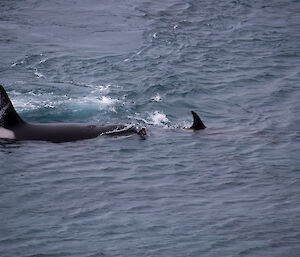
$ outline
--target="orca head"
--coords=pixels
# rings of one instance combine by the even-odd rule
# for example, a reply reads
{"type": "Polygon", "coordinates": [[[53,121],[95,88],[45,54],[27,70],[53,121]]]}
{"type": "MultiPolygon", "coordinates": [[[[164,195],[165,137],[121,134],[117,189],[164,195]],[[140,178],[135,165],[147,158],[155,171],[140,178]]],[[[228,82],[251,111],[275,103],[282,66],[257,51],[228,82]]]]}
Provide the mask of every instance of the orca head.
{"type": "Polygon", "coordinates": [[[13,127],[24,123],[24,121],[22,119],[17,113],[14,108],[6,92],[2,85],[0,85],[0,127],[8,129],[13,128],[13,127]]]}

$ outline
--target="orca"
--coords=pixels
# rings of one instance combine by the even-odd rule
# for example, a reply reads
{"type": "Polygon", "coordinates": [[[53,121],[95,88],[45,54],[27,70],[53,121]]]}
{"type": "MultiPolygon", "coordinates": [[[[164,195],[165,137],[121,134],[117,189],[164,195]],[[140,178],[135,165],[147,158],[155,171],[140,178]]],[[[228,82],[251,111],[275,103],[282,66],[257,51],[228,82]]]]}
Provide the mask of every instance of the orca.
{"type": "Polygon", "coordinates": [[[198,115],[193,111],[191,111],[194,121],[193,119],[193,124],[190,128],[190,129],[197,130],[201,130],[206,128],[206,127],[198,115]]]}
{"type": "MultiPolygon", "coordinates": [[[[138,134],[144,136],[147,134],[145,128],[138,129],[135,125],[114,124],[101,126],[101,125],[63,123],[49,123],[39,124],[29,123],[23,120],[15,110],[13,105],[4,88],[0,84],[0,138],[4,139],[19,140],[29,140],[48,141],[56,143],[68,142],[87,139],[95,138],[102,135],[113,136],[121,136],[134,134],[138,134]]],[[[206,128],[202,121],[196,113],[192,111],[192,114],[194,119],[192,127],[189,129],[198,130],[206,128]]]]}

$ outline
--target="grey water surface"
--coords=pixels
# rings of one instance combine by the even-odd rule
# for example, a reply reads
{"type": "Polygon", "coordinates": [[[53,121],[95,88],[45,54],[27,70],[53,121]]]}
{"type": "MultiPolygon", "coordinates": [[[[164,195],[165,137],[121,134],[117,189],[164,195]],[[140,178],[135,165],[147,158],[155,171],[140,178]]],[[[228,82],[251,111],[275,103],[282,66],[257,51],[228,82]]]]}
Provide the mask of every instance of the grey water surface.
{"type": "Polygon", "coordinates": [[[300,1],[248,1],[168,0],[164,1],[130,0],[119,1],[75,0],[54,1],[42,0],[0,0],[0,82],[6,89],[16,109],[24,119],[30,122],[76,122],[102,124],[118,122],[133,123],[147,128],[148,134],[146,140],[136,135],[116,138],[103,137],[70,143],[24,142],[0,141],[0,256],[207,256],[211,257],[230,256],[300,256],[300,117],[300,1]],[[182,130],[192,124],[191,110],[196,111],[207,126],[207,130],[195,132],[182,130]]]}

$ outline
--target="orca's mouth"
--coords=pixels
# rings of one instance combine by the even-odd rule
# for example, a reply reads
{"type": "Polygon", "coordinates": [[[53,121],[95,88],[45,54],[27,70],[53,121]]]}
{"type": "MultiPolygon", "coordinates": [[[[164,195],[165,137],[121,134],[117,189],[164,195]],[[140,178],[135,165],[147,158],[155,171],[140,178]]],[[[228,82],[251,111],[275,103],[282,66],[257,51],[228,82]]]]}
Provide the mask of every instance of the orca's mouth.
{"type": "Polygon", "coordinates": [[[147,135],[146,129],[144,127],[142,128],[138,131],[138,134],[143,135],[147,135]]]}

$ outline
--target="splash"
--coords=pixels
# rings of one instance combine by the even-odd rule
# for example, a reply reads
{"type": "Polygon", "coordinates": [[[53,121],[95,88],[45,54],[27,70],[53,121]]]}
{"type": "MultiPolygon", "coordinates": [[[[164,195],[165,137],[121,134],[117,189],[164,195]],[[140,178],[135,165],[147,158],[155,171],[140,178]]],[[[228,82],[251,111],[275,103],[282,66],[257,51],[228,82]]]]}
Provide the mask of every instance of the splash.
{"type": "Polygon", "coordinates": [[[40,78],[45,76],[41,73],[37,71],[34,72],[34,74],[38,77],[40,78]]]}
{"type": "Polygon", "coordinates": [[[107,109],[116,113],[115,106],[120,101],[106,95],[110,90],[111,84],[108,84],[104,86],[97,86],[92,88],[94,89],[84,97],[76,97],[70,96],[66,94],[58,94],[54,92],[28,91],[30,92],[23,93],[12,91],[14,105],[17,110],[22,112],[25,111],[31,111],[36,109],[45,108],[49,108],[53,109],[59,107],[63,107],[63,109],[70,109],[70,108],[74,111],[85,109],[89,109],[102,110],[107,109]]]}
{"type": "Polygon", "coordinates": [[[100,103],[103,105],[109,106],[113,105],[119,101],[116,99],[111,98],[107,96],[102,96],[100,100],[100,103]]]}
{"type": "Polygon", "coordinates": [[[148,122],[148,124],[164,127],[168,127],[169,120],[164,113],[158,111],[154,111],[154,112],[149,114],[150,122],[148,122]]]}
{"type": "MultiPolygon", "coordinates": [[[[99,85],[95,87],[92,91],[93,95],[95,93],[106,93],[106,94],[110,92],[111,91],[111,87],[114,85],[110,84],[107,84],[105,85],[99,85]]],[[[94,87],[93,85],[89,85],[90,87],[94,87]]]]}

